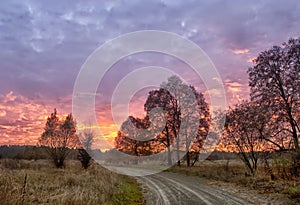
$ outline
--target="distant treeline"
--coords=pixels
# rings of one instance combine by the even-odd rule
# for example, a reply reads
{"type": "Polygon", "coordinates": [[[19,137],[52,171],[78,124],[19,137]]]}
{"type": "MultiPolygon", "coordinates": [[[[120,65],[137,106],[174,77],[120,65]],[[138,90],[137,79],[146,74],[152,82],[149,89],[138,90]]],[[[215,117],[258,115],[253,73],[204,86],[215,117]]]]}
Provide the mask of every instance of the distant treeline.
{"type": "MultiPolygon", "coordinates": [[[[33,160],[44,159],[50,159],[46,152],[46,151],[43,147],[27,145],[20,146],[18,145],[2,145],[4,146],[0,146],[0,158],[21,159],[33,160]]],[[[214,151],[208,158],[208,160],[219,160],[236,159],[237,157],[236,153],[220,151],[214,151]]],[[[101,157],[97,160],[105,159],[105,156],[108,155],[108,156],[112,155],[112,151],[108,151],[103,153],[100,151],[93,150],[93,152],[97,152],[96,156],[101,157]]],[[[68,159],[77,159],[78,154],[78,150],[71,150],[71,152],[69,156],[68,155],[68,159]]]]}
{"type": "MultiPolygon", "coordinates": [[[[47,155],[46,151],[43,147],[27,145],[20,146],[18,145],[2,145],[4,146],[0,146],[0,158],[20,159],[34,160],[41,159],[49,159],[49,155],[47,155]]],[[[71,152],[69,156],[68,155],[68,159],[77,159],[77,150],[71,150],[71,152]]]]}

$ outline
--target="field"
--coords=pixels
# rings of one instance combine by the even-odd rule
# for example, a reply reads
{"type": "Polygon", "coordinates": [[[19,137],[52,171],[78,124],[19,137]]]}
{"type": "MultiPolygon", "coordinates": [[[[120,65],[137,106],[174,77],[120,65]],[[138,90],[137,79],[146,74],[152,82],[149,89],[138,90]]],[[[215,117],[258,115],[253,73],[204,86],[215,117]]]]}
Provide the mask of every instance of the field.
{"type": "MultiPolygon", "coordinates": [[[[64,169],[57,169],[47,160],[30,160],[0,159],[0,200],[1,204],[104,204],[108,205],[119,204],[145,204],[140,188],[135,179],[123,175],[119,175],[104,168],[97,164],[94,164],[86,170],[82,168],[79,161],[71,160],[66,160],[66,165],[64,169]]],[[[236,159],[229,160],[207,160],[197,164],[193,167],[188,167],[184,166],[179,167],[175,166],[165,171],[169,171],[209,179],[210,185],[223,187],[227,190],[233,190],[236,195],[240,195],[245,198],[250,197],[264,198],[272,204],[300,204],[300,178],[295,178],[287,180],[277,177],[273,181],[266,172],[261,164],[260,165],[255,176],[250,176],[241,161],[236,159]]],[[[279,176],[278,170],[272,167],[276,176],[279,176]]]]}
{"type": "MultiPolygon", "coordinates": [[[[193,176],[197,176],[211,180],[217,185],[221,185],[229,189],[232,187],[239,187],[240,191],[244,190],[244,192],[253,191],[253,190],[262,197],[266,197],[271,201],[281,201],[286,204],[300,204],[300,179],[296,178],[287,180],[278,178],[273,181],[267,174],[263,168],[263,166],[259,167],[255,176],[250,176],[241,161],[236,159],[237,160],[212,160],[208,161],[208,160],[202,162],[193,167],[189,167],[183,166],[179,167],[175,166],[165,171],[168,171],[180,173],[193,176]]],[[[274,203],[277,204],[282,204],[280,203],[274,203]]]]}
{"type": "Polygon", "coordinates": [[[145,204],[140,189],[135,180],[126,176],[116,174],[96,164],[94,164],[86,170],[81,168],[80,162],[76,161],[67,161],[65,169],[56,169],[48,160],[39,160],[35,161],[23,160],[1,159],[0,162],[0,198],[1,204],[108,204],[145,204]]]}

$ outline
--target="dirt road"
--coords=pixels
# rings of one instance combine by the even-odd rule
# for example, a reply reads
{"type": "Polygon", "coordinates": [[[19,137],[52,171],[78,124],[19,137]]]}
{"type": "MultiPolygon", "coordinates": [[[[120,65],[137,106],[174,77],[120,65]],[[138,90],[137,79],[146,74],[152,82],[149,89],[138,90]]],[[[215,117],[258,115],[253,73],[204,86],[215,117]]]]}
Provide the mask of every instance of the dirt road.
{"type": "Polygon", "coordinates": [[[138,181],[141,185],[143,189],[145,196],[147,204],[152,205],[164,204],[168,205],[183,204],[188,204],[192,205],[195,204],[199,205],[203,204],[212,205],[230,204],[228,205],[243,204],[255,204],[248,200],[240,197],[218,188],[214,188],[207,185],[209,181],[200,178],[173,173],[167,172],[164,172],[156,174],[147,176],[140,177],[136,177],[138,181]]]}

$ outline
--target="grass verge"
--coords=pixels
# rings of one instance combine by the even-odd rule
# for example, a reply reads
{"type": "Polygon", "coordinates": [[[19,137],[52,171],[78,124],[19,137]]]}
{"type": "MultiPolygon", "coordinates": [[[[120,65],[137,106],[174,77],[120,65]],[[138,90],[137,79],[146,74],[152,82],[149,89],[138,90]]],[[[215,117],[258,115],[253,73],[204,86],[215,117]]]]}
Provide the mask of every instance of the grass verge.
{"type": "Polygon", "coordinates": [[[20,161],[2,159],[0,162],[0,198],[1,204],[114,204],[143,204],[143,197],[135,179],[131,178],[127,176],[119,175],[104,168],[97,164],[93,164],[89,169],[85,170],[81,168],[80,162],[76,161],[68,161],[65,169],[56,169],[49,161],[43,160],[34,161],[18,160],[20,161]]]}
{"type": "Polygon", "coordinates": [[[110,201],[105,204],[108,205],[116,205],[114,204],[123,205],[133,205],[135,204],[144,205],[145,203],[141,190],[138,184],[134,179],[127,176],[121,176],[123,183],[115,187],[115,197],[110,201]]]}

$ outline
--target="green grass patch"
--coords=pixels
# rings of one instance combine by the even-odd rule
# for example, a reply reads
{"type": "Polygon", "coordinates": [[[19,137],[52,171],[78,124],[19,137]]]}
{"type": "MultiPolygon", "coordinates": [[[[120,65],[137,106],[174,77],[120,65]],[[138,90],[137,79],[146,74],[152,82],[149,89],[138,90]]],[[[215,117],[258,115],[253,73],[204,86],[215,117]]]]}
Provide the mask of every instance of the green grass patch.
{"type": "Polygon", "coordinates": [[[115,188],[115,193],[113,199],[105,204],[108,205],[144,205],[145,203],[142,193],[142,192],[136,180],[130,177],[123,175],[121,178],[123,183],[122,184],[118,184],[115,188]]]}

